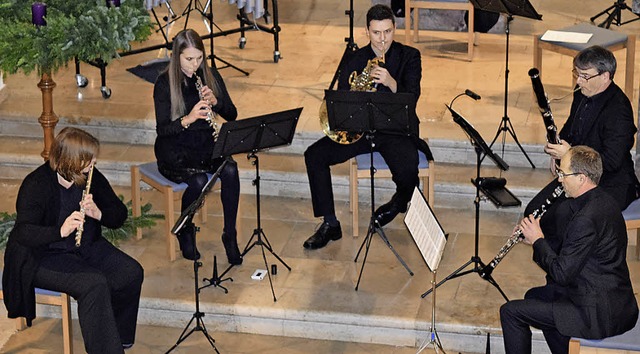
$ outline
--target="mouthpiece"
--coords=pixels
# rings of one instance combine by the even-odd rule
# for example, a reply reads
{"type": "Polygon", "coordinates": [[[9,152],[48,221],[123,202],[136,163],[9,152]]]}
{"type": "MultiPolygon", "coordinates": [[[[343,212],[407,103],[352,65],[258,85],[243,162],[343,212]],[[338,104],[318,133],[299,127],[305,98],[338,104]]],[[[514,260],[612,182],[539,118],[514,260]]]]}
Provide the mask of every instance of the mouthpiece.
{"type": "Polygon", "coordinates": [[[540,72],[539,71],[537,68],[532,68],[528,71],[528,75],[532,78],[536,78],[539,77],[540,72]]]}

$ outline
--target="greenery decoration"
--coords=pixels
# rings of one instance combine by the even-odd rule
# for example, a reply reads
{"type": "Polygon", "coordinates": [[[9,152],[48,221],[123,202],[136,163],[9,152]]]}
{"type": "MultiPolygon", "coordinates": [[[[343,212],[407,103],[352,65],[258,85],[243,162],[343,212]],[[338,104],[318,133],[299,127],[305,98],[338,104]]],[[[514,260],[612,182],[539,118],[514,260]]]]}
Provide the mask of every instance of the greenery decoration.
{"type": "Polygon", "coordinates": [[[9,234],[13,228],[16,218],[16,213],[10,214],[4,212],[0,212],[0,249],[4,249],[6,246],[8,240],[9,234]]]}
{"type": "Polygon", "coordinates": [[[144,0],[122,0],[120,7],[106,7],[106,0],[46,0],[47,7],[46,26],[36,26],[32,24],[31,13],[31,6],[34,0],[0,0],[0,54],[0,70],[11,74],[21,71],[27,74],[37,69],[38,73],[53,73],[76,57],[83,61],[101,60],[107,63],[118,56],[118,52],[131,49],[131,42],[144,40],[150,36],[153,26],[148,13],[144,6],[144,0]]]}
{"type": "MultiPolygon", "coordinates": [[[[119,242],[128,239],[136,233],[136,228],[150,228],[156,225],[155,220],[164,219],[164,214],[151,213],[152,205],[151,203],[147,203],[141,207],[141,215],[137,217],[134,217],[132,211],[132,202],[130,199],[126,204],[128,211],[128,217],[123,226],[117,229],[110,229],[103,226],[102,229],[102,235],[113,244],[117,246],[119,242]]],[[[124,202],[124,196],[119,195],[120,199],[124,202]]]]}
{"type": "MultiPolygon", "coordinates": [[[[132,208],[132,202],[130,199],[126,204],[128,211],[128,217],[124,224],[119,229],[110,229],[102,226],[102,236],[116,246],[122,241],[126,240],[131,237],[136,233],[136,228],[150,228],[156,225],[156,220],[164,219],[164,215],[151,212],[152,204],[148,203],[141,207],[141,215],[137,217],[133,217],[132,208]]],[[[9,235],[15,224],[16,214],[9,214],[5,212],[0,212],[0,249],[4,249],[8,240],[9,235]]],[[[119,194],[119,198],[124,202],[124,197],[119,194]]]]}

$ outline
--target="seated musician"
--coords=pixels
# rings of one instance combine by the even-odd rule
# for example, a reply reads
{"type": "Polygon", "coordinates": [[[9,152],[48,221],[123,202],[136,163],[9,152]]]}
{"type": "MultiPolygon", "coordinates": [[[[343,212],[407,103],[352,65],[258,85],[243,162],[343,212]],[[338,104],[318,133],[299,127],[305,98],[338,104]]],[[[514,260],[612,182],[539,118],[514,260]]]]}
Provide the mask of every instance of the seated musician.
{"type": "MultiPolygon", "coordinates": [[[[384,66],[374,65],[370,72],[378,92],[399,92],[412,93],[417,101],[420,95],[421,65],[421,55],[417,49],[393,41],[395,29],[395,19],[390,8],[384,5],[375,5],[368,10],[366,18],[367,24],[366,32],[370,43],[349,56],[346,63],[340,70],[338,90],[349,90],[349,77],[353,71],[360,73],[366,66],[369,59],[384,58],[384,66]]],[[[305,153],[305,160],[310,186],[314,216],[323,218],[323,222],[316,232],[304,242],[303,246],[308,249],[317,249],[323,247],[331,240],[339,240],[342,236],[341,227],[335,213],[334,201],[331,181],[330,166],[344,162],[353,157],[370,151],[370,143],[364,137],[351,144],[339,144],[328,137],[324,137],[308,147],[305,153]]],[[[409,123],[413,128],[411,136],[386,134],[383,130],[376,132],[374,150],[380,152],[391,171],[397,190],[391,200],[377,209],[375,217],[381,227],[393,220],[398,213],[405,212],[414,188],[418,183],[418,158],[417,147],[419,143],[426,144],[418,138],[418,119],[416,113],[412,110],[409,123]]],[[[431,154],[427,151],[429,159],[432,160],[431,154]]]]}
{"type": "MultiPolygon", "coordinates": [[[[157,136],[154,147],[160,173],[168,179],[176,183],[185,182],[188,186],[182,197],[182,211],[186,210],[198,197],[208,181],[207,173],[214,173],[222,164],[225,159],[213,159],[212,154],[215,146],[213,124],[208,122],[209,116],[219,115],[229,122],[237,118],[237,110],[218,71],[206,65],[206,55],[204,45],[198,33],[191,29],[180,31],[174,38],[172,56],[166,71],[160,74],[154,86],[154,100],[157,136]]],[[[240,192],[240,181],[236,162],[229,158],[220,174],[221,188],[221,199],[224,216],[224,226],[221,238],[230,264],[239,266],[243,261],[237,243],[236,223],[240,192]]],[[[189,220],[177,235],[183,257],[192,260],[200,258],[196,245],[194,224],[189,220]]]]}
{"type": "MultiPolygon", "coordinates": [[[[572,145],[586,145],[600,152],[603,164],[603,172],[599,186],[613,197],[619,210],[624,210],[637,196],[638,180],[635,175],[633,162],[630,151],[634,143],[636,130],[631,103],[624,93],[613,80],[616,70],[616,59],[610,51],[597,45],[583,50],[574,57],[573,64],[573,73],[577,83],[577,90],[574,94],[569,117],[559,133],[560,144],[547,144],[544,149],[552,158],[558,160],[562,158],[572,145]]],[[[544,200],[559,183],[555,179],[530,202],[525,211],[525,215],[529,215],[533,209],[542,204],[544,200]]],[[[555,209],[564,201],[558,200],[541,219],[544,232],[555,227],[555,220],[563,217],[556,215],[555,209]]]]}
{"type": "Polygon", "coordinates": [[[4,259],[3,285],[4,299],[9,318],[25,317],[29,326],[35,317],[35,287],[66,293],[77,300],[80,325],[87,353],[120,353],[134,344],[141,288],[143,280],[143,269],[139,263],[104,239],[101,233],[102,227],[120,228],[128,217],[127,208],[115,193],[107,180],[95,166],[99,148],[99,140],[82,130],[68,126],[57,135],[52,144],[49,160],[28,175],[21,184],[16,203],[17,219],[9,237],[4,259]]]}
{"type": "Polygon", "coordinates": [[[533,245],[533,260],[547,273],[547,285],[530,289],[521,300],[509,301],[501,307],[500,314],[506,354],[531,354],[531,326],[541,330],[552,353],[568,353],[570,337],[599,339],[624,333],[634,327],[638,316],[638,309],[632,286],[626,261],[627,236],[625,223],[616,200],[598,184],[603,173],[603,160],[598,152],[588,146],[573,146],[563,153],[558,171],[558,179],[562,185],[568,199],[559,207],[568,209],[562,214],[567,217],[558,221],[558,229],[546,232],[541,229],[539,220],[531,216],[524,218],[518,226],[522,231],[525,244],[533,245]],[[546,239],[551,236],[562,241],[555,247],[546,239]]]}

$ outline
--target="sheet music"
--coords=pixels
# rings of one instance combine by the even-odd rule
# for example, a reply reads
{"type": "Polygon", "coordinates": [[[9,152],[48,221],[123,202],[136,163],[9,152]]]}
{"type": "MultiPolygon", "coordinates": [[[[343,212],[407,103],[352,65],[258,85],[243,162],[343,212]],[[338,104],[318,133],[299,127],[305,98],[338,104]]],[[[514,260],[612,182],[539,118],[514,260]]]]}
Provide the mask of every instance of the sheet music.
{"type": "Polygon", "coordinates": [[[416,187],[412,196],[411,201],[404,220],[407,227],[426,263],[434,273],[437,269],[446,245],[446,240],[444,231],[418,188],[416,187]]]}
{"type": "Polygon", "coordinates": [[[587,43],[593,35],[592,33],[588,33],[570,32],[561,31],[547,30],[540,39],[546,41],[556,42],[577,43],[587,43]]]}

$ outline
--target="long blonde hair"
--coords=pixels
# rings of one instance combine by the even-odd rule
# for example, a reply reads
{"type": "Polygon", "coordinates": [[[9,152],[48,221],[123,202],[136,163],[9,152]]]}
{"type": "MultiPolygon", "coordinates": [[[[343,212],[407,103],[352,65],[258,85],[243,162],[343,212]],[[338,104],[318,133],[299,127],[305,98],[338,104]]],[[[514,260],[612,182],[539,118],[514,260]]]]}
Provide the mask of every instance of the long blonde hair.
{"type": "Polygon", "coordinates": [[[84,187],[87,178],[82,172],[99,153],[99,142],[95,137],[83,130],[71,127],[66,127],[58,133],[52,144],[49,159],[49,163],[50,167],[66,180],[71,181],[78,186],[84,187]]]}
{"type": "Polygon", "coordinates": [[[180,61],[180,56],[185,49],[190,48],[194,48],[200,50],[203,54],[203,59],[197,72],[204,73],[201,78],[204,82],[213,92],[214,96],[218,97],[220,90],[211,70],[207,64],[207,58],[203,42],[201,38],[197,32],[191,29],[187,29],[178,33],[173,40],[172,56],[167,69],[169,77],[171,108],[171,121],[175,120],[187,114],[182,91],[182,84],[187,80],[181,68],[180,61]]]}

